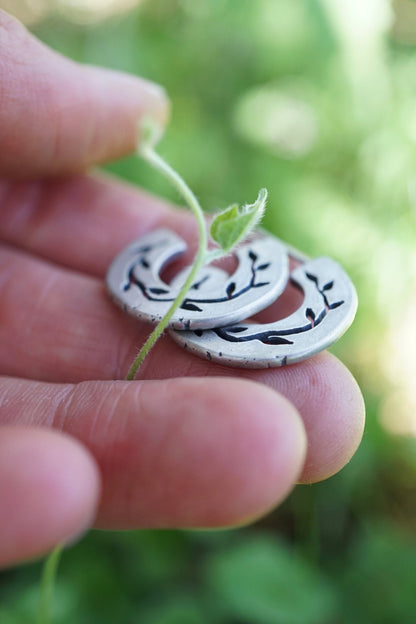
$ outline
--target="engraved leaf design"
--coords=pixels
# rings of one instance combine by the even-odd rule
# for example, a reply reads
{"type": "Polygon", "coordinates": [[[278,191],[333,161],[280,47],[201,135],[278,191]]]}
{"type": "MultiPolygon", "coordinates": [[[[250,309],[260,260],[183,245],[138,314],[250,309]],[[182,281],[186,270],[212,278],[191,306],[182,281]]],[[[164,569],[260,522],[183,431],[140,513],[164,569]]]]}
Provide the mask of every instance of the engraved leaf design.
{"type": "Polygon", "coordinates": [[[293,342],[289,340],[278,335],[274,335],[272,334],[262,338],[262,342],[269,345],[278,345],[289,344],[293,344],[293,342]]]}
{"type": "Polygon", "coordinates": [[[148,290],[153,294],[158,295],[162,295],[170,293],[168,292],[170,291],[162,288],[160,288],[156,287],[152,287],[148,290]]]}
{"type": "Polygon", "coordinates": [[[305,316],[310,320],[313,322],[315,321],[315,312],[309,307],[308,307],[305,312],[305,316]]]}
{"type": "Polygon", "coordinates": [[[239,333],[246,330],[247,328],[248,327],[237,325],[239,326],[235,326],[227,328],[227,333],[239,333]]]}
{"type": "Polygon", "coordinates": [[[190,311],[198,311],[198,312],[202,311],[202,309],[196,305],[192,303],[185,300],[180,307],[183,309],[190,311]]]}
{"type": "Polygon", "coordinates": [[[310,280],[317,284],[318,282],[318,277],[308,272],[305,272],[306,277],[310,280]]]}
{"type": "Polygon", "coordinates": [[[328,308],[332,310],[337,308],[343,304],[344,304],[344,301],[342,300],[337,302],[331,303],[328,308]]]}
{"type": "Polygon", "coordinates": [[[227,286],[226,291],[227,295],[230,300],[236,288],[236,283],[234,282],[232,282],[227,286]]]}

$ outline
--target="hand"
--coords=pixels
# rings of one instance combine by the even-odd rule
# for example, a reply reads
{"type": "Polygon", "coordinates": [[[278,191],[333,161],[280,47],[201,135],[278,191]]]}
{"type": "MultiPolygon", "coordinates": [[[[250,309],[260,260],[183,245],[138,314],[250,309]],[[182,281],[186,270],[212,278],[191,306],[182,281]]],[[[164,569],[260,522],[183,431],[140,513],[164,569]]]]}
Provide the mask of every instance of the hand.
{"type": "Polygon", "coordinates": [[[58,542],[72,538],[94,523],[101,528],[176,527],[215,527],[245,522],[267,512],[287,495],[297,481],[311,482],[330,477],[350,459],[361,439],[364,414],[362,399],[354,379],[337,359],[326,352],[304,363],[277,370],[232,370],[192,357],[167,338],[161,339],[140,370],[140,382],[112,381],[122,379],[150,328],[126,316],[109,301],[102,279],[113,256],[135,237],[163,224],[191,241],[195,226],[190,216],[149,195],[100,175],[82,173],[87,167],[129,153],[134,147],[137,124],[142,114],[151,114],[164,124],[169,110],[162,89],[137,78],[76,64],[47,49],[7,15],[0,11],[0,239],[0,501],[0,565],[7,565],[45,552],[58,542]]]}

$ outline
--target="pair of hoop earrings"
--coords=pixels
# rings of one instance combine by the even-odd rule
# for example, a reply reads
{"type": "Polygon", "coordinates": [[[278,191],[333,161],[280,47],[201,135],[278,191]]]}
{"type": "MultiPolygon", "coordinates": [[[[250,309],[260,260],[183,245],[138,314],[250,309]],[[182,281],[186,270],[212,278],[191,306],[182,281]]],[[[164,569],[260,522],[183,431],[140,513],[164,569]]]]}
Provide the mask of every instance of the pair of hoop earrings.
{"type": "MultiPolygon", "coordinates": [[[[231,275],[217,267],[208,265],[200,272],[182,304],[170,321],[169,334],[179,345],[198,356],[230,366],[248,368],[270,368],[295,363],[311,357],[330,346],[348,329],[354,318],[357,307],[357,296],[354,286],[339,264],[327,257],[319,257],[311,260],[299,254],[277,238],[261,233],[260,237],[245,243],[236,250],[237,268],[231,275]],[[289,281],[304,294],[303,302],[297,310],[285,318],[269,323],[257,323],[245,320],[273,303],[284,291],[289,281]],[[289,271],[289,257],[301,263],[293,270],[289,271]]],[[[125,312],[149,323],[157,323],[165,314],[174,300],[186,278],[188,268],[179,272],[169,284],[163,281],[160,275],[163,268],[185,252],[186,244],[178,235],[166,229],[158,229],[138,239],[121,252],[112,263],[107,274],[107,286],[111,297],[125,312]]]]}

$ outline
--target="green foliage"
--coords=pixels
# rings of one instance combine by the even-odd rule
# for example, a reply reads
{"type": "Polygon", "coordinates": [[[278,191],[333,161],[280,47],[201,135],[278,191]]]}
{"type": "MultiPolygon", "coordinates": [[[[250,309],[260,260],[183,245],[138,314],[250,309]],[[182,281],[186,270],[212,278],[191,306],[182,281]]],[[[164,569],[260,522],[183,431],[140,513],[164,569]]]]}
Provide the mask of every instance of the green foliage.
{"type": "MultiPolygon", "coordinates": [[[[123,534],[93,533],[66,553],[58,577],[55,624],[130,624],[147,624],[181,617],[211,624],[241,624],[230,578],[246,584],[240,599],[251,604],[251,624],[263,621],[265,606],[274,603],[269,574],[280,588],[276,565],[291,552],[301,593],[316,597],[323,624],[411,624],[416,610],[415,523],[415,441],[392,437],[379,423],[399,424],[401,403],[388,407],[391,386],[407,377],[414,388],[414,355],[409,333],[400,338],[393,332],[404,326],[415,272],[415,98],[416,26],[410,3],[399,0],[394,3],[394,24],[380,17],[389,2],[336,2],[313,0],[149,0],[138,11],[83,28],[55,18],[37,27],[43,39],[76,59],[134,72],[165,85],[172,100],[172,122],[160,145],[161,153],[182,172],[204,206],[219,209],[233,202],[243,203],[261,184],[270,192],[264,225],[310,255],[328,254],[340,260],[352,275],[360,295],[357,322],[334,350],[349,364],[364,390],[369,423],[360,451],[342,473],[321,484],[298,488],[279,510],[256,526],[236,532],[146,532],[123,534]],[[355,28],[348,12],[358,5],[380,12],[355,28]],[[260,533],[269,540],[272,557],[256,556],[252,540],[260,533]],[[246,562],[247,571],[229,570],[227,559],[246,562]],[[336,6],[346,13],[339,20],[330,9],[336,6]],[[365,25],[368,30],[365,40],[354,39],[365,25]]],[[[41,567],[33,565],[0,574],[0,623],[11,624],[33,622],[41,567]]],[[[136,158],[127,158],[108,167],[113,173],[177,200],[177,194],[146,166],[138,167],[136,158]]],[[[280,620],[293,613],[291,604],[280,620]]]]}
{"type": "Polygon", "coordinates": [[[342,608],[343,615],[342,624],[366,624],[370,622],[385,624],[396,622],[403,624],[413,624],[415,617],[415,581],[416,541],[415,537],[383,523],[367,526],[352,550],[350,564],[346,568],[342,585],[344,598],[342,608]]]}
{"type": "Polygon", "coordinates": [[[327,621],[334,612],[336,594],[332,590],[326,579],[292,548],[270,537],[256,535],[234,546],[213,554],[208,562],[207,577],[214,596],[222,607],[224,612],[224,621],[235,621],[260,624],[319,624],[327,621]]]}
{"type": "Polygon", "coordinates": [[[262,218],[266,209],[267,189],[261,189],[257,198],[253,204],[245,205],[241,207],[235,204],[227,208],[223,211],[215,215],[211,223],[210,232],[211,237],[221,248],[226,253],[230,252],[234,247],[244,240],[252,230],[254,230],[262,218]]]}
{"type": "Polygon", "coordinates": [[[194,598],[190,595],[186,594],[182,595],[178,592],[171,597],[167,597],[162,605],[156,605],[150,607],[141,614],[141,620],[147,624],[212,624],[212,621],[207,619],[202,605],[194,598]]]}

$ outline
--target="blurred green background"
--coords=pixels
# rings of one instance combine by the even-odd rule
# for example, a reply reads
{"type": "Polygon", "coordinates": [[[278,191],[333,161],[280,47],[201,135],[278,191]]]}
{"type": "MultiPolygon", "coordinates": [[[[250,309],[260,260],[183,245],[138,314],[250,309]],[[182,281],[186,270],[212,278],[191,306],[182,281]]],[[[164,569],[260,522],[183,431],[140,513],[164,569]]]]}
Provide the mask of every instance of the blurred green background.
{"type": "MultiPolygon", "coordinates": [[[[208,210],[254,199],[260,187],[268,187],[270,196],[266,227],[310,255],[329,254],[344,264],[358,287],[360,306],[355,325],[333,350],[347,363],[363,388],[368,419],[364,441],[351,463],[331,480],[311,486],[299,486],[279,509],[249,528],[221,532],[148,531],[125,533],[93,532],[64,554],[54,601],[55,624],[353,624],[410,624],[416,622],[416,345],[416,166],[416,2],[412,0],[173,0],[13,0],[0,2],[0,6],[21,17],[41,39],[74,59],[133,72],[165,85],[173,103],[173,119],[159,149],[186,178],[208,210]]],[[[0,623],[4,624],[33,623],[41,566],[33,564],[0,573],[0,623]]],[[[132,157],[109,166],[118,175],[177,200],[162,180],[132,157]]]]}

